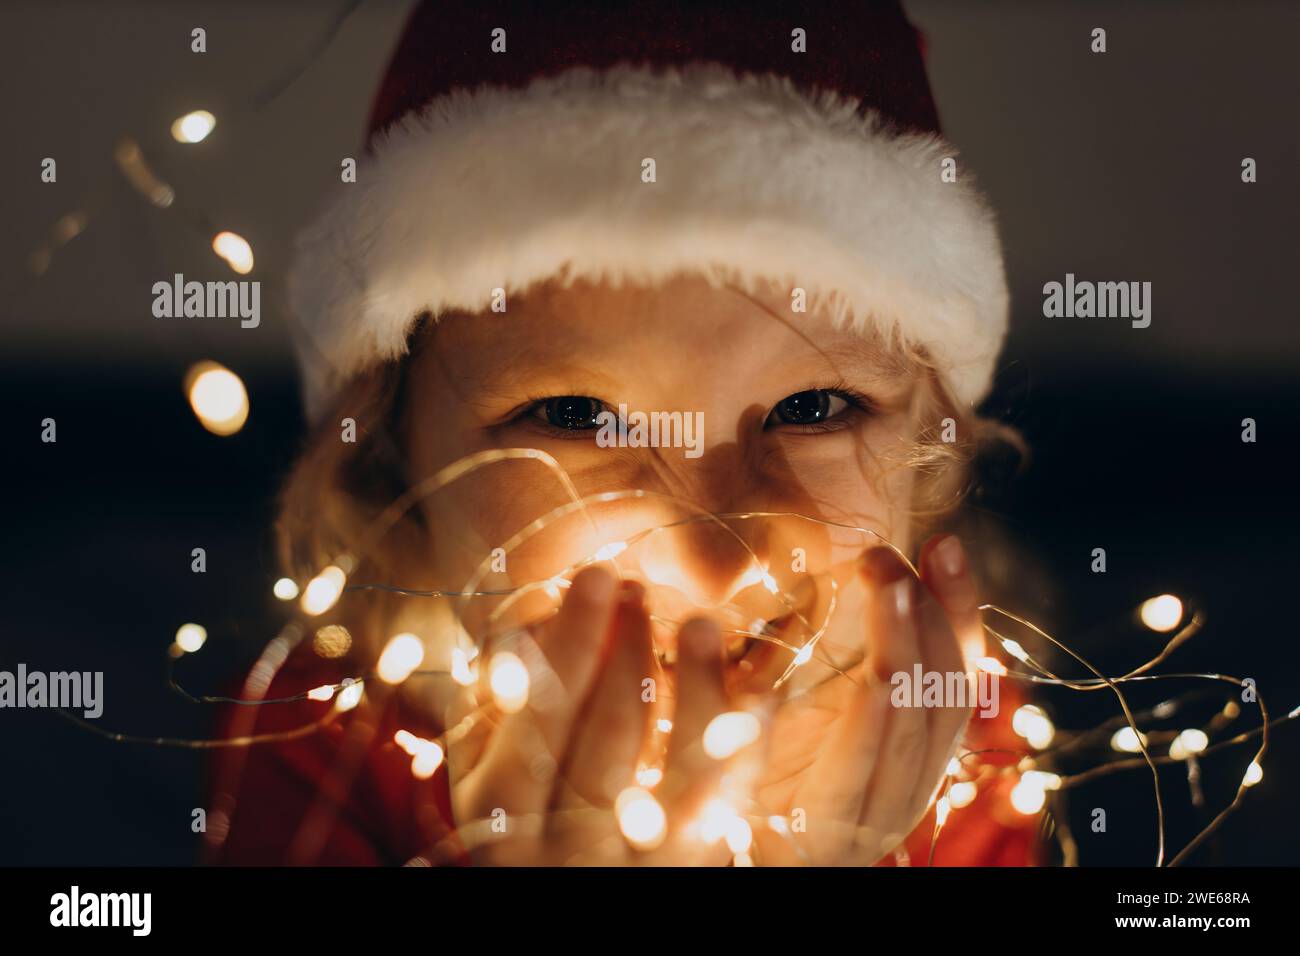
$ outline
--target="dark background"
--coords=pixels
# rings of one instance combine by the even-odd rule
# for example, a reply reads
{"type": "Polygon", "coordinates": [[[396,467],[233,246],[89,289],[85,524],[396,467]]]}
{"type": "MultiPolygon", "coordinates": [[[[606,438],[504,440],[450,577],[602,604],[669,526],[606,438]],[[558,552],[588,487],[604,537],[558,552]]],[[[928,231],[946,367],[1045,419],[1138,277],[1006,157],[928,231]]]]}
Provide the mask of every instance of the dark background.
{"type": "MultiPolygon", "coordinates": [[[[0,87],[4,92],[5,229],[0,232],[0,393],[6,455],[0,668],[105,670],[105,727],[132,733],[204,736],[208,715],[167,692],[162,657],[179,623],[198,620],[209,629],[209,646],[182,665],[185,684],[210,690],[248,664],[284,613],[271,597],[274,496],[300,445],[303,425],[285,318],[275,297],[294,229],[337,180],[340,156],[356,155],[369,98],[408,4],[365,3],[318,52],[339,3],[10,3],[0,14],[0,87]],[[153,319],[151,283],[172,276],[227,278],[200,220],[242,233],[253,245],[263,286],[262,327],[153,319]],[[240,434],[223,440],[201,430],[180,385],[186,367],[204,357],[224,362],[245,378],[252,416],[240,434]],[[111,148],[120,134],[136,136],[155,171],[177,189],[177,207],[161,211],[143,202],[113,167],[111,148]],[[55,220],[74,209],[89,210],[89,225],[37,279],[24,263],[55,220]],[[181,147],[167,134],[172,118],[197,107],[212,110],[219,124],[205,143],[181,147]],[[208,29],[208,54],[189,53],[191,27],[208,29]],[[38,182],[42,157],[58,159],[58,184],[38,182]],[[190,549],[207,548],[208,573],[190,573],[190,549]],[[41,444],[39,421],[57,419],[58,444],[41,444]],[[287,76],[293,83],[262,105],[287,76]]],[[[1300,201],[1296,183],[1299,11],[1281,4],[907,4],[928,35],[930,71],[945,128],[1001,213],[1015,308],[998,388],[987,407],[1020,429],[1033,453],[1028,471],[978,502],[996,521],[986,543],[1015,555],[998,600],[1047,626],[1109,674],[1153,655],[1161,642],[1129,620],[1141,599],[1171,590],[1205,610],[1208,625],[1166,668],[1255,676],[1276,716],[1300,704],[1300,655],[1294,625],[1297,532],[1294,468],[1300,401],[1294,281],[1300,201]],[[1072,271],[1081,279],[1152,281],[1153,325],[1138,331],[1122,320],[1043,319],[1041,286],[1072,271]],[[1092,27],[1107,28],[1109,53],[1088,52],[1092,27]],[[1109,573],[1089,572],[1092,548],[1107,548],[1109,573]],[[1244,156],[1258,160],[1259,182],[1239,181],[1244,156]],[[1258,420],[1258,443],[1240,442],[1242,418],[1258,420]]],[[[197,754],[110,744],[38,711],[0,711],[0,864],[168,864],[195,858],[189,811],[200,804],[203,761],[197,754]]],[[[1277,729],[1262,783],[1194,863],[1295,864],[1300,861],[1300,826],[1295,820],[1300,734],[1293,723],[1277,729]]],[[[1083,863],[1150,864],[1155,848],[1150,775],[1138,769],[1082,790],[1069,804],[1083,863]],[[1110,832],[1094,836],[1085,828],[1091,806],[1107,807],[1110,832]]],[[[1202,761],[1208,813],[1229,801],[1254,748],[1244,746],[1202,761]]],[[[1054,693],[1044,699],[1059,728],[1090,727],[1116,712],[1109,696],[1054,693]]],[[[1180,767],[1162,773],[1173,851],[1207,819],[1191,809],[1180,767]]],[[[1138,707],[1194,686],[1171,683],[1131,691],[1138,707]]],[[[1238,728],[1257,719],[1245,706],[1238,728]]]]}

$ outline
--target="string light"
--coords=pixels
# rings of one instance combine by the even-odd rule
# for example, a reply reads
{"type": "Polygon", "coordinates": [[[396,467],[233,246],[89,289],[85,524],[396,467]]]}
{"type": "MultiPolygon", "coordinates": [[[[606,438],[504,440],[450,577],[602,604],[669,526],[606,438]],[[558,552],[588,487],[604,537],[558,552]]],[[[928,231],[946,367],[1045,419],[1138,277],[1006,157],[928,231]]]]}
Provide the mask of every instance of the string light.
{"type": "Polygon", "coordinates": [[[477,675],[471,667],[469,658],[466,651],[459,646],[451,650],[451,677],[457,683],[466,687],[474,685],[477,681],[477,675]]]}
{"type": "Polygon", "coordinates": [[[751,713],[740,711],[734,711],[721,714],[713,718],[707,726],[703,735],[703,747],[707,755],[716,760],[725,760],[740,750],[757,740],[761,732],[761,724],[757,717],[751,713]]]}
{"type": "Polygon", "coordinates": [[[341,597],[346,580],[346,573],[338,565],[329,565],[309,582],[302,595],[301,608],[309,616],[319,616],[333,607],[341,597]]]}
{"type": "Polygon", "coordinates": [[[949,789],[947,799],[951,807],[955,809],[960,809],[972,803],[977,794],[977,787],[972,781],[953,782],[949,789]]]}
{"type": "Polygon", "coordinates": [[[216,124],[216,118],[209,112],[205,110],[197,110],[186,114],[175,120],[171,127],[171,134],[176,141],[185,144],[193,144],[201,142],[209,135],[216,124]]]}
{"type": "Polygon", "coordinates": [[[951,805],[948,797],[941,797],[936,801],[935,808],[935,814],[936,826],[942,827],[946,822],[951,810],[951,805]]]}
{"type": "Polygon", "coordinates": [[[1141,743],[1139,743],[1139,734],[1131,727],[1126,726],[1117,731],[1111,738],[1111,747],[1117,751],[1129,753],[1137,753],[1141,751],[1147,742],[1145,735],[1141,735],[1141,743]]]}
{"type": "Polygon", "coordinates": [[[231,370],[214,362],[204,361],[192,366],[186,375],[185,386],[193,412],[206,430],[219,436],[230,436],[241,430],[249,416],[249,403],[247,393],[242,380],[231,370]]]}
{"type": "Polygon", "coordinates": [[[285,601],[291,601],[298,597],[299,593],[299,589],[296,583],[292,579],[285,577],[277,579],[273,586],[273,594],[278,600],[285,601]]]}
{"type": "Polygon", "coordinates": [[[729,850],[734,854],[747,854],[753,842],[753,835],[751,826],[747,820],[738,815],[733,815],[727,825],[724,838],[729,850]]]}
{"type": "Polygon", "coordinates": [[[663,770],[657,767],[644,767],[637,770],[635,777],[638,784],[642,787],[649,790],[657,786],[663,780],[663,770]]]}
{"type": "Polygon", "coordinates": [[[387,683],[395,685],[403,683],[420,665],[424,658],[424,645],[416,635],[409,633],[403,633],[395,636],[388,642],[380,656],[376,668],[379,678],[387,683]]]}
{"type": "Polygon", "coordinates": [[[1033,815],[1041,811],[1045,803],[1045,792],[1043,787],[1032,782],[1028,782],[1023,778],[1013,787],[1010,793],[1010,800],[1013,807],[1017,812],[1026,815],[1033,815]]]}
{"type": "Polygon", "coordinates": [[[1026,739],[1029,744],[1036,749],[1043,750],[1049,747],[1055,735],[1054,725],[1042,709],[1035,705],[1027,704],[1018,708],[1013,715],[1012,728],[1015,733],[1026,739]]]}
{"type": "Polygon", "coordinates": [[[195,623],[185,623],[177,631],[175,637],[175,645],[186,653],[194,653],[201,649],[207,640],[207,632],[205,628],[195,623]]]}
{"type": "Polygon", "coordinates": [[[615,813],[621,833],[630,845],[639,850],[651,850],[662,844],[667,832],[667,817],[663,808],[651,793],[640,787],[630,787],[620,792],[615,801],[615,813]]]}
{"type": "Polygon", "coordinates": [[[402,728],[394,734],[394,742],[412,758],[411,769],[412,775],[417,779],[425,780],[431,778],[442,764],[444,757],[444,750],[439,743],[419,737],[402,728]]]}
{"type": "Polygon", "coordinates": [[[1208,736],[1200,728],[1190,728],[1179,733],[1170,746],[1169,751],[1170,756],[1177,760],[1184,760],[1191,756],[1204,752],[1208,744],[1208,736]]]}
{"type": "Polygon", "coordinates": [[[628,546],[626,542],[622,541],[616,541],[607,544],[599,548],[592,556],[593,561],[598,562],[609,561],[626,551],[628,546]]]}
{"type": "Polygon", "coordinates": [[[245,275],[251,272],[254,266],[254,258],[251,246],[246,239],[236,233],[229,231],[221,231],[212,238],[212,248],[215,253],[228,264],[231,269],[238,274],[245,275]]]}
{"type": "Polygon", "coordinates": [[[489,664],[489,682],[495,704],[505,713],[516,713],[525,707],[529,697],[530,679],[528,671],[522,660],[516,655],[510,652],[499,652],[493,656],[489,664]]]}
{"type": "Polygon", "coordinates": [[[345,686],[338,692],[334,707],[338,713],[344,713],[354,709],[360,704],[364,690],[364,685],[362,681],[345,682],[345,686]]]}
{"type": "Polygon", "coordinates": [[[1150,630],[1163,633],[1174,630],[1182,620],[1184,611],[1182,601],[1172,594],[1164,594],[1145,601],[1140,607],[1139,614],[1142,621],[1150,630]]]}
{"type": "MultiPolygon", "coordinates": [[[[1111,689],[1118,695],[1128,726],[1119,728],[1111,737],[1111,748],[1126,753],[1139,753],[1154,772],[1156,764],[1172,761],[1183,752],[1199,753],[1237,744],[1258,735],[1264,738],[1259,751],[1245,772],[1237,798],[1173,859],[1173,865],[1181,861],[1237,806],[1245,789],[1259,783],[1264,775],[1259,761],[1267,744],[1269,726],[1300,716],[1299,707],[1277,722],[1269,719],[1262,700],[1257,701],[1264,721],[1259,728],[1209,747],[1209,735],[1194,727],[1177,734],[1167,756],[1150,756],[1142,750],[1147,738],[1138,736],[1135,719],[1116,686],[1127,681],[1195,677],[1241,684],[1238,679],[1213,674],[1157,675],[1145,673],[1194,631],[1200,620],[1195,617],[1171,639],[1159,656],[1125,675],[1107,678],[1072,651],[1029,622],[992,605],[983,605],[980,610],[1001,614],[1021,624],[1084,664],[1096,676],[1084,680],[1057,678],[1034,660],[1020,643],[984,626],[1010,656],[1035,672],[1010,674],[997,658],[975,657],[970,662],[979,669],[1024,680],[1082,691],[1111,689]]],[[[406,510],[423,495],[495,461],[531,459],[557,471],[572,501],[538,520],[510,539],[506,554],[550,523],[567,515],[583,512],[590,500],[623,500],[650,495],[644,491],[610,492],[582,499],[551,457],[534,449],[512,449],[479,453],[439,471],[435,481],[421,482],[383,512],[356,553],[367,553],[406,510]]],[[[91,727],[86,728],[110,739],[187,746],[247,746],[263,740],[293,739],[319,730],[331,716],[352,710],[360,704],[364,690],[363,680],[350,678],[338,685],[325,685],[292,698],[241,700],[234,703],[271,704],[296,700],[335,701],[335,707],[322,718],[284,733],[217,741],[176,741],[163,738],[132,738],[91,727]]],[[[736,865],[750,865],[749,842],[753,836],[747,820],[726,800],[718,798],[708,802],[699,817],[687,830],[708,844],[726,840],[736,865]]],[[[1015,812],[1031,816],[1043,810],[1047,792],[1075,785],[1090,777],[1087,771],[1067,777],[1033,768],[1033,761],[1025,760],[1009,796],[1015,812]]],[[[762,726],[755,715],[740,711],[720,715],[705,729],[705,752],[716,759],[726,759],[758,738],[762,726]]],[[[497,652],[491,656],[488,681],[496,704],[504,711],[525,706],[528,698],[528,672],[519,658],[508,652],[497,652]]],[[[302,590],[302,612],[314,616],[332,608],[341,597],[356,560],[346,556],[324,570],[302,590]]],[[[694,521],[711,521],[736,534],[724,521],[768,517],[796,518],[832,527],[850,527],[802,515],[756,512],[731,515],[700,514],[642,532],[632,538],[607,544],[583,564],[613,558],[650,533],[694,521]]],[[[465,734],[464,721],[436,741],[425,741],[412,735],[396,740],[412,758],[412,774],[421,779],[434,774],[445,758],[446,741],[455,741],[465,734]]],[[[638,785],[623,802],[634,806],[626,827],[616,805],[620,828],[627,840],[642,839],[656,830],[639,817],[654,813],[635,790],[649,797],[649,788],[663,778],[659,768],[643,767],[636,774],[638,785]]],[[[503,604],[533,589],[567,587],[570,570],[505,591],[479,591],[477,579],[459,591],[412,592],[406,589],[381,587],[401,593],[451,597],[462,603],[471,597],[505,596],[503,604]]],[[[1042,709],[1030,705],[1013,715],[1013,726],[1037,751],[1048,747],[1045,729],[1055,732],[1042,709]]],[[[450,676],[456,683],[470,685],[477,681],[472,664],[478,653],[477,642],[465,634],[466,644],[452,648],[450,672],[418,672],[450,676]]],[[[936,819],[941,826],[955,809],[970,805],[977,795],[976,782],[950,780],[947,791],[936,802],[936,819]]],[[[819,625],[806,620],[796,607],[790,612],[813,636],[800,645],[773,639],[766,631],[766,622],[756,636],[776,643],[797,660],[829,627],[830,612],[819,625]]],[[[783,816],[766,816],[767,828],[789,840],[796,840],[783,816]]],[[[947,768],[950,779],[965,771],[967,753],[951,760],[947,768]]],[[[1229,700],[1216,720],[1234,720],[1241,709],[1229,700]]],[[[1166,702],[1153,712],[1162,720],[1176,712],[1174,702],[1166,702]]],[[[761,573],[757,580],[788,605],[786,596],[768,586],[761,573]]],[[[663,734],[672,729],[665,717],[655,724],[663,734]]],[[[1135,761],[1117,761],[1098,769],[1131,766],[1135,761]]],[[[889,544],[871,529],[852,528],[883,542],[889,544]]],[[[1084,732],[1067,741],[1067,747],[1090,736],[1084,732]]],[[[843,669],[826,660],[834,675],[844,675],[843,669]]],[[[225,698],[189,698],[203,702],[229,701],[225,698]]],[[[463,837],[475,822],[467,821],[460,830],[463,837]]],[[[1163,818],[1160,814],[1161,856],[1163,860],[1163,818]]],[[[413,676],[417,663],[405,675],[413,676]]]]}
{"type": "Polygon", "coordinates": [[[975,658],[971,661],[972,665],[982,672],[1001,677],[1007,676],[1008,671],[1002,662],[992,657],[984,656],[975,658]]]}

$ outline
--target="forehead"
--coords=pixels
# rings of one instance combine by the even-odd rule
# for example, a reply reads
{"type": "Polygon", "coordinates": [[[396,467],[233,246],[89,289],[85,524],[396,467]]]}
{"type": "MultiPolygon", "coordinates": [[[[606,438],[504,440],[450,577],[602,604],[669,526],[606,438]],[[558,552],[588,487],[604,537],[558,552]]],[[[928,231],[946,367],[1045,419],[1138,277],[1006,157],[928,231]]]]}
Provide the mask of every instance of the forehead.
{"type": "Polygon", "coordinates": [[[508,299],[506,313],[454,314],[442,317],[429,335],[449,372],[462,381],[482,376],[524,377],[542,371],[559,376],[578,369],[588,378],[626,379],[626,373],[666,366],[723,368],[747,375],[778,368],[788,374],[834,375],[853,380],[885,381],[905,378],[905,368],[898,358],[876,340],[847,329],[836,328],[828,316],[819,312],[794,313],[788,292],[773,286],[751,291],[711,284],[701,277],[681,277],[653,287],[576,283],[565,287],[557,283],[541,284],[508,299]]]}

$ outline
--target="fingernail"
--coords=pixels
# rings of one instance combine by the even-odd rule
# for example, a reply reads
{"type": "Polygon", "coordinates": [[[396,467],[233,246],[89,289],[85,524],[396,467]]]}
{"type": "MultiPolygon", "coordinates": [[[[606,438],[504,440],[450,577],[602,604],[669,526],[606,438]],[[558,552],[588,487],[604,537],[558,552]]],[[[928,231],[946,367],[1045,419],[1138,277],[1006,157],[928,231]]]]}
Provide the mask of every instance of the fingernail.
{"type": "Polygon", "coordinates": [[[940,569],[946,576],[954,578],[961,575],[965,566],[964,550],[958,538],[952,534],[942,539],[935,548],[935,556],[940,569]]]}
{"type": "Polygon", "coordinates": [[[707,619],[697,618],[689,621],[684,625],[680,633],[680,640],[684,649],[693,656],[699,658],[708,658],[716,656],[720,653],[720,633],[717,625],[707,619]]]}
{"type": "Polygon", "coordinates": [[[621,604],[635,608],[640,608],[644,602],[645,588],[640,582],[630,579],[620,582],[618,598],[621,604]]]}

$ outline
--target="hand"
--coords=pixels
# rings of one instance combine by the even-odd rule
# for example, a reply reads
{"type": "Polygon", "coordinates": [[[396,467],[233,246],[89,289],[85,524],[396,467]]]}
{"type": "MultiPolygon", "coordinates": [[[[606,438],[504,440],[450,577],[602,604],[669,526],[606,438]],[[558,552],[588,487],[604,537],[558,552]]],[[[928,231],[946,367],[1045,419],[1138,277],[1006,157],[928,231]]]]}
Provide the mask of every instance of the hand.
{"type": "Polygon", "coordinates": [[[806,695],[783,704],[775,714],[767,763],[756,795],[766,811],[788,817],[801,808],[807,831],[782,836],[756,827],[760,859],[768,864],[871,865],[895,849],[924,817],[972,711],[970,707],[908,708],[891,706],[891,677],[900,671],[911,675],[918,660],[924,672],[966,672],[959,643],[982,631],[976,590],[959,540],[951,536],[929,540],[920,555],[921,582],[890,548],[869,549],[859,566],[869,590],[864,624],[868,641],[865,660],[849,672],[850,680],[832,678],[806,695]]]}
{"type": "Polygon", "coordinates": [[[754,753],[751,747],[725,762],[707,757],[701,743],[705,728],[720,712],[735,709],[725,690],[721,633],[706,620],[689,620],[678,633],[677,710],[664,764],[664,778],[653,793],[667,814],[666,839],[652,850],[634,850],[620,833],[613,809],[618,792],[635,784],[635,769],[651,737],[655,706],[642,699],[642,680],[657,673],[653,660],[651,633],[640,583],[618,580],[598,566],[577,574],[558,613],[538,631],[535,644],[519,648],[532,679],[528,704],[515,714],[501,715],[492,705],[476,706],[469,693],[449,722],[449,728],[470,714],[473,728],[469,733],[449,732],[448,758],[453,810],[461,835],[476,862],[508,865],[629,864],[720,865],[731,857],[724,843],[693,839],[686,826],[718,789],[723,774],[754,753]]]}

